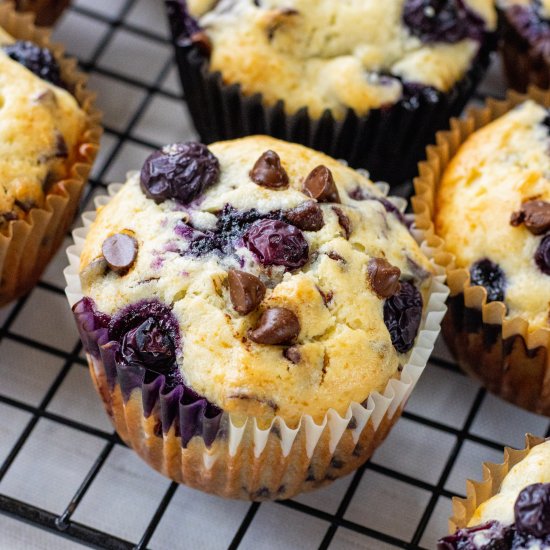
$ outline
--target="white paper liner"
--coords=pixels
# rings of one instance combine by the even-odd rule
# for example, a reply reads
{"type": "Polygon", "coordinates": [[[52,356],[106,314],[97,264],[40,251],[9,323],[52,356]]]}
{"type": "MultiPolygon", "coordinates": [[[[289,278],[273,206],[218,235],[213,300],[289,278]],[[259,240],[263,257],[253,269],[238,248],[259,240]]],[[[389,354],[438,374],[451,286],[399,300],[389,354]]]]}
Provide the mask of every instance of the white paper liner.
{"type": "MultiPolygon", "coordinates": [[[[351,403],[343,417],[333,409],[329,409],[321,423],[317,424],[310,415],[303,415],[296,428],[290,428],[281,416],[276,416],[267,429],[260,429],[255,418],[248,418],[244,424],[238,423],[229,415],[228,451],[230,456],[234,457],[243,445],[243,441],[253,441],[254,455],[258,460],[265,451],[271,429],[276,425],[279,429],[281,450],[283,457],[289,456],[299,432],[304,431],[307,457],[311,459],[322,436],[327,431],[330,456],[334,452],[353,416],[356,426],[351,432],[354,444],[358,442],[363,431],[369,422],[374,430],[373,438],[384,419],[392,420],[396,412],[401,411],[424,369],[430,356],[439,333],[441,323],[447,309],[445,303],[449,293],[448,287],[444,284],[445,276],[443,268],[434,263],[436,274],[432,279],[428,303],[425,309],[416,342],[409,355],[409,359],[402,369],[400,379],[391,379],[382,394],[375,392],[370,395],[365,406],[356,402],[351,403]],[[252,438],[246,437],[247,428],[252,429],[252,438]]],[[[73,231],[74,244],[68,247],[66,252],[69,260],[69,265],[63,272],[67,282],[66,293],[71,307],[83,297],[79,274],[80,256],[88,231],[96,216],[96,211],[89,211],[82,214],[83,226],[73,231]]],[[[114,183],[108,186],[108,195],[96,197],[94,202],[97,208],[105,206],[124,184],[114,183]]],[[[214,447],[210,449],[205,447],[203,459],[207,469],[211,469],[217,460],[214,447]]],[[[428,257],[433,258],[431,248],[425,243],[422,232],[413,228],[413,234],[428,257]]],[[[388,197],[403,211],[407,203],[400,198],[388,197]]],[[[380,190],[386,194],[389,189],[387,183],[376,184],[380,190]]],[[[129,179],[133,172],[128,172],[129,179]]]]}

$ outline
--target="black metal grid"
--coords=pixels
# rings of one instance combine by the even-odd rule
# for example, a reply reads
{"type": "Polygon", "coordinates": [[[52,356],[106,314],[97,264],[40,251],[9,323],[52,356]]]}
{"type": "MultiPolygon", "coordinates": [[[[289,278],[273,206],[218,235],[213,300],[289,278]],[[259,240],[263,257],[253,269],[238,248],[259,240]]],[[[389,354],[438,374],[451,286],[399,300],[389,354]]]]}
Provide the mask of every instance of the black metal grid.
{"type": "MultiPolygon", "coordinates": [[[[130,548],[143,549],[148,548],[157,527],[178,489],[177,484],[171,483],[158,503],[150,520],[131,540],[125,540],[73,520],[73,515],[116,446],[124,445],[115,433],[104,431],[62,415],[51,412],[47,408],[71,370],[88,367],[82,357],[80,342],[68,351],[44,343],[14,331],[13,326],[32,294],[16,302],[0,327],[0,355],[2,342],[11,341],[59,358],[63,365],[38,405],[30,405],[24,401],[3,393],[0,379],[0,403],[30,414],[30,419],[0,465],[0,512],[70,540],[96,548],[125,549],[130,548]],[[19,499],[3,494],[1,483],[41,419],[45,419],[96,437],[103,441],[103,446],[95,461],[61,514],[56,514],[19,499]]],[[[351,476],[351,480],[334,515],[296,500],[279,502],[275,505],[312,516],[324,522],[325,531],[318,548],[330,548],[338,529],[343,528],[365,536],[365,548],[376,548],[383,543],[391,547],[412,549],[421,548],[420,544],[438,502],[454,495],[445,487],[466,441],[476,443],[489,450],[500,450],[507,440],[505,433],[499,440],[482,436],[472,430],[472,426],[486,398],[485,390],[479,388],[460,427],[452,426],[440,419],[436,419],[406,411],[403,416],[415,424],[454,437],[454,442],[436,483],[430,483],[376,462],[370,462],[351,476]],[[365,526],[346,518],[346,513],[365,474],[369,470],[428,492],[429,496],[412,537],[405,540],[374,528],[365,526]]],[[[125,0],[118,14],[114,17],[77,5],[70,8],[75,14],[107,25],[107,30],[90,58],[80,64],[84,70],[108,77],[142,91],[143,96],[123,130],[117,130],[109,119],[104,120],[106,134],[115,143],[91,180],[82,202],[86,204],[94,192],[107,186],[106,174],[125,144],[131,143],[147,147],[155,147],[159,144],[135,136],[133,130],[154,97],[159,96],[180,101],[179,94],[168,91],[162,84],[173,63],[171,56],[165,66],[147,67],[156,75],[153,84],[102,67],[98,61],[120,29],[169,47],[169,39],[154,32],[134,25],[126,19],[138,0],[125,0]]],[[[237,549],[253,523],[262,504],[252,503],[232,537],[225,542],[228,549],[237,549]]],[[[455,365],[444,357],[433,357],[429,368],[457,372],[455,365]]],[[[44,281],[39,283],[38,288],[48,293],[64,296],[64,289],[60,286],[44,281]]],[[[174,548],[185,548],[185,542],[173,541],[174,548]]],[[[2,418],[0,422],[9,422],[9,418],[2,418]]],[[[71,43],[66,48],[71,52],[71,43]]]]}

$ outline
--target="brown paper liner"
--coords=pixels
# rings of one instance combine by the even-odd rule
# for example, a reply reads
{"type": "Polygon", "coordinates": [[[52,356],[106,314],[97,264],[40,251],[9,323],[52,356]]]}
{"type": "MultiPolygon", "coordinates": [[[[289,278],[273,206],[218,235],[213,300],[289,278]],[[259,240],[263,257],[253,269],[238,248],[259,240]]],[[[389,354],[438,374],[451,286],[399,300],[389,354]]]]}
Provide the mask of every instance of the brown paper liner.
{"type": "Polygon", "coordinates": [[[467,527],[476,510],[481,504],[497,494],[500,489],[503,480],[510,470],[517,464],[524,459],[532,448],[546,441],[542,438],[527,434],[526,439],[525,448],[519,451],[505,446],[504,455],[504,463],[498,464],[487,462],[483,463],[483,481],[466,480],[466,498],[453,497],[453,513],[449,521],[449,533],[452,534],[458,530],[467,527]]]}
{"type": "Polygon", "coordinates": [[[550,328],[531,328],[528,321],[520,317],[506,318],[506,308],[503,302],[486,303],[487,293],[483,287],[470,285],[469,270],[456,266],[454,256],[446,251],[444,242],[435,232],[433,220],[435,215],[435,198],[445,169],[464,141],[473,133],[529,98],[549,108],[550,104],[550,92],[531,87],[527,95],[511,91],[502,102],[489,98],[483,107],[470,109],[464,119],[451,119],[451,131],[439,132],[436,137],[436,145],[427,148],[427,160],[419,164],[420,176],[415,179],[415,195],[412,199],[413,208],[417,216],[416,222],[418,227],[425,232],[428,244],[435,250],[434,258],[437,263],[446,266],[447,282],[452,294],[448,303],[449,308],[442,327],[445,340],[462,369],[479,380],[491,392],[525,409],[550,416],[550,328]]]}
{"type": "Polygon", "coordinates": [[[52,26],[62,14],[65,9],[69,6],[71,0],[16,0],[16,9],[21,12],[25,12],[29,11],[35,13],[35,24],[39,26],[52,26]]]}
{"type": "Polygon", "coordinates": [[[194,437],[186,447],[182,447],[181,438],[173,428],[159,438],[155,415],[145,417],[141,392],[137,387],[132,393],[129,400],[125,401],[118,385],[112,389],[102,368],[92,356],[87,354],[92,379],[114,426],[121,439],[153,468],[175,481],[206,492],[228,498],[259,501],[291,498],[297,494],[322,487],[360,467],[369,459],[400,417],[405,403],[403,402],[395,412],[386,411],[378,427],[374,426],[371,417],[355,444],[350,430],[345,431],[333,453],[329,448],[329,432],[325,429],[310,458],[307,453],[305,429],[300,429],[287,456],[283,455],[280,439],[276,429],[271,428],[266,446],[259,457],[254,457],[254,439],[252,423],[248,423],[237,452],[231,456],[227,438],[217,437],[209,448],[201,437],[194,437]],[[205,464],[205,454],[217,457],[213,465],[205,464]]]}
{"type": "Polygon", "coordinates": [[[0,306],[26,293],[34,287],[46,266],[60,246],[72,222],[79,204],[79,200],[98,150],[102,130],[100,125],[101,115],[94,105],[95,95],[86,88],[87,77],[77,70],[77,63],[75,59],[63,57],[65,51],[61,45],[51,43],[48,29],[34,27],[32,14],[17,14],[11,4],[0,4],[0,26],[16,39],[29,40],[51,50],[60,64],[62,76],[83,109],[87,114],[87,125],[80,140],[74,161],[66,178],[53,184],[45,199],[43,207],[32,208],[26,218],[8,222],[0,231],[0,306]]]}

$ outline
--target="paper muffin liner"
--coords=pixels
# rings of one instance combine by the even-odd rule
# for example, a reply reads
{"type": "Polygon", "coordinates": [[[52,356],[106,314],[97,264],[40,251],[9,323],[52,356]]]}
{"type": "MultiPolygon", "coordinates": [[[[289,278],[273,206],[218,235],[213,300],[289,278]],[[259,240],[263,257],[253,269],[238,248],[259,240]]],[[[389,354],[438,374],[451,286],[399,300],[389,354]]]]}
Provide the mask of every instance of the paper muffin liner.
{"type": "MultiPolygon", "coordinates": [[[[352,403],[343,417],[331,408],[318,425],[308,414],[303,416],[295,428],[290,427],[278,416],[263,430],[253,416],[242,422],[212,405],[189,389],[180,387],[166,392],[164,376],[147,373],[144,368],[116,365],[114,359],[118,344],[108,341],[107,330],[96,324],[90,308],[79,301],[83,298],[79,272],[79,262],[85,239],[96,213],[89,212],[82,215],[83,227],[73,231],[75,244],[66,249],[70,264],[64,271],[67,283],[66,293],[71,306],[79,303],[74,309],[95,386],[117,431],[123,440],[154,468],[177,482],[225,497],[253,500],[281,499],[321,486],[356,469],[368,459],[400,416],[407,399],[424,369],[438,335],[448,293],[441,267],[436,265],[429,298],[415,346],[411,351],[409,360],[398,377],[389,381],[383,394],[373,392],[363,404],[352,403]]],[[[111,184],[108,195],[96,198],[96,207],[104,206],[123,185],[111,184]]],[[[422,247],[427,256],[432,252],[423,242],[422,247]]],[[[405,200],[395,202],[404,210],[405,200]]],[[[421,232],[416,232],[415,238],[423,241],[421,232]]]]}
{"type": "Polygon", "coordinates": [[[458,530],[467,527],[477,508],[483,503],[488,500],[499,492],[502,482],[510,470],[517,464],[524,459],[532,448],[544,442],[546,440],[527,433],[525,440],[525,448],[521,450],[517,450],[509,447],[505,447],[504,452],[504,462],[500,464],[488,462],[483,463],[483,481],[466,480],[466,498],[453,497],[452,511],[452,515],[449,521],[449,533],[452,534],[458,530]]]}
{"type": "Polygon", "coordinates": [[[176,59],[188,109],[202,141],[206,143],[258,134],[266,134],[284,140],[298,143],[326,153],[334,158],[345,159],[353,168],[367,168],[373,179],[398,184],[414,177],[418,161],[422,158],[426,145],[431,142],[436,131],[447,127],[450,117],[459,115],[472,95],[487,69],[494,40],[489,35],[466,75],[447,93],[426,92],[420,94],[417,101],[400,101],[391,106],[372,110],[365,116],[359,116],[350,108],[342,119],[335,119],[328,109],[319,119],[310,118],[306,107],[291,115],[286,113],[282,100],[271,106],[264,105],[261,94],[244,95],[239,84],[224,84],[221,72],[210,72],[208,57],[189,39],[199,28],[197,22],[186,12],[184,0],[169,0],[165,2],[174,43],[176,59]]]}
{"type": "Polygon", "coordinates": [[[535,45],[530,44],[528,40],[518,32],[517,28],[510,22],[507,10],[499,10],[499,22],[501,37],[499,48],[509,86],[518,91],[525,93],[531,84],[547,90],[550,86],[550,48],[542,48],[540,42],[535,45]]]}
{"type": "Polygon", "coordinates": [[[433,249],[436,262],[446,267],[447,283],[451,291],[447,314],[443,322],[442,330],[446,343],[463,370],[480,381],[491,392],[512,403],[531,411],[550,416],[550,328],[531,328],[528,320],[521,317],[507,318],[505,303],[496,301],[487,303],[487,291],[481,286],[471,286],[469,271],[456,265],[454,256],[446,251],[444,242],[435,232],[434,223],[436,195],[445,169],[460,147],[470,135],[524,101],[530,98],[549,108],[550,104],[550,93],[532,87],[527,95],[509,91],[505,100],[499,101],[490,98],[483,107],[470,109],[464,119],[452,119],[450,131],[438,132],[436,140],[437,145],[428,147],[427,160],[419,164],[420,176],[415,179],[416,195],[411,199],[418,227],[424,231],[429,245],[433,249]]]}
{"type": "Polygon", "coordinates": [[[102,131],[100,124],[101,115],[94,105],[95,95],[85,88],[87,77],[77,70],[77,60],[63,57],[63,47],[50,42],[49,30],[33,26],[33,15],[16,13],[12,4],[0,4],[0,26],[16,39],[28,40],[51,49],[60,65],[62,76],[88,117],[87,126],[81,138],[75,159],[66,178],[53,183],[45,198],[44,206],[31,208],[25,219],[9,221],[0,230],[0,306],[26,293],[35,286],[46,266],[61,244],[74,218],[79,202],[80,197],[99,147],[99,142],[102,131]]]}
{"type": "Polygon", "coordinates": [[[33,12],[35,15],[35,24],[39,26],[52,26],[62,14],[65,9],[69,6],[71,0],[16,0],[16,10],[23,12],[33,12]]]}

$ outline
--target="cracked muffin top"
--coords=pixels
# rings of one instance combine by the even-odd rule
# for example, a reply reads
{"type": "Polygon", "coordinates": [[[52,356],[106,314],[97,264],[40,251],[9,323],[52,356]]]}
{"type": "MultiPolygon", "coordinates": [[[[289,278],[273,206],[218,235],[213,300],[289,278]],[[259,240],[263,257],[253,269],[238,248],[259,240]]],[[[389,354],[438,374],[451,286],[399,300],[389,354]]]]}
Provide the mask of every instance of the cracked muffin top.
{"type": "Polygon", "coordinates": [[[479,505],[467,527],[439,542],[438,550],[457,550],[461,549],[480,550],[495,548],[506,550],[542,550],[550,548],[550,440],[533,447],[524,459],[514,466],[505,477],[497,494],[479,505]]]}
{"type": "Polygon", "coordinates": [[[0,231],[9,221],[24,218],[31,208],[43,206],[46,193],[55,191],[51,186],[69,175],[69,168],[74,161],[78,145],[86,124],[86,114],[79,106],[75,98],[65,89],[61,78],[59,65],[49,50],[25,41],[17,41],[0,29],[0,231]]]}
{"type": "Polygon", "coordinates": [[[331,406],[343,415],[352,401],[362,403],[372,391],[382,391],[391,378],[397,376],[414,343],[428,299],[433,269],[410,233],[400,210],[363,174],[306,147],[259,135],[205,146],[194,142],[169,145],[150,155],[140,173],[131,173],[125,185],[99,212],[88,233],[81,256],[80,277],[87,307],[94,312],[97,326],[105,326],[116,349],[116,361],[165,375],[169,385],[182,384],[224,411],[268,419],[277,414],[293,425],[306,413],[320,421],[331,406]]]}
{"type": "Polygon", "coordinates": [[[533,101],[527,101],[471,135],[461,147],[446,169],[440,185],[436,202],[436,233],[444,239],[446,249],[455,255],[457,267],[470,269],[471,284],[486,287],[488,301],[504,301],[509,318],[520,316],[530,322],[530,330],[550,326],[550,147],[548,111],[533,101]]]}
{"type": "Polygon", "coordinates": [[[473,64],[481,45],[496,26],[496,16],[492,0],[351,0],[336,2],[328,0],[188,0],[188,8],[203,30],[194,36],[210,54],[210,70],[221,72],[225,83],[240,84],[245,95],[261,93],[266,104],[272,105],[284,99],[286,111],[291,114],[304,107],[308,108],[310,116],[319,118],[327,108],[336,117],[343,117],[349,107],[361,116],[374,108],[379,108],[416,97],[421,93],[447,92],[463,77],[473,64]]]}

